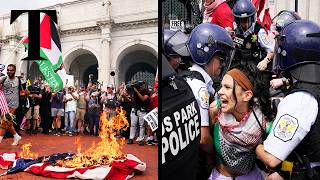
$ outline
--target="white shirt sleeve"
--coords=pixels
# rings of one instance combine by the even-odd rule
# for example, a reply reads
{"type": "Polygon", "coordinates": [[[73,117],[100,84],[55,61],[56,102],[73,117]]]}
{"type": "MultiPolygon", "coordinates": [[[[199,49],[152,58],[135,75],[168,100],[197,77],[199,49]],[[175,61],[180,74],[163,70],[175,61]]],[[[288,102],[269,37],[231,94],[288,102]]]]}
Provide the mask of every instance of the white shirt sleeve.
{"type": "Polygon", "coordinates": [[[285,160],[288,156],[297,146],[309,132],[311,127],[316,120],[317,115],[318,111],[318,103],[316,99],[310,94],[306,92],[295,92],[285,97],[280,103],[278,107],[278,111],[271,131],[264,143],[265,152],[266,151],[281,160],[285,160]]]}
{"type": "Polygon", "coordinates": [[[209,126],[209,109],[208,111],[209,105],[209,97],[210,97],[206,84],[201,81],[197,79],[192,79],[192,80],[188,78],[187,81],[191,88],[196,99],[200,110],[201,118],[201,126],[209,126]]]}
{"type": "MultiPolygon", "coordinates": [[[[274,52],[275,42],[275,40],[270,37],[263,28],[261,28],[258,33],[258,41],[262,48],[264,48],[267,53],[271,53],[274,52]]],[[[271,33],[270,31],[269,33],[271,33]]]]}

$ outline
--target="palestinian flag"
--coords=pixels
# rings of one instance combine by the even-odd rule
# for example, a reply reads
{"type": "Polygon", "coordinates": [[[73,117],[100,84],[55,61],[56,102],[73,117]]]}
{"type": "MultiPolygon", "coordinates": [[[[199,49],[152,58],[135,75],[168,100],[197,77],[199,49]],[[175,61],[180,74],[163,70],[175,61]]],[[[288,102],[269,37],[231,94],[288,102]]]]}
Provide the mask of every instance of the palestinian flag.
{"type": "MultiPolygon", "coordinates": [[[[61,49],[61,45],[57,30],[54,22],[50,18],[49,16],[45,14],[42,19],[40,26],[40,56],[46,60],[38,60],[34,61],[38,64],[39,69],[45,78],[45,79],[49,84],[53,92],[57,92],[64,87],[64,78],[65,80],[67,75],[63,65],[61,49]]],[[[28,36],[23,41],[23,45],[28,49],[28,36]]]]}

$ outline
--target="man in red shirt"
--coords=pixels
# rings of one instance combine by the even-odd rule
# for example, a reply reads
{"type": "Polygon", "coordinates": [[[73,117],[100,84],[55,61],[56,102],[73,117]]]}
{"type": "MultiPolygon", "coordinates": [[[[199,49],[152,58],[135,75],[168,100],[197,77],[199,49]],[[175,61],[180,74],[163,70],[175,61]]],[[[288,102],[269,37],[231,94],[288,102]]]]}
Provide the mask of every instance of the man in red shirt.
{"type": "Polygon", "coordinates": [[[216,24],[224,28],[229,31],[231,31],[233,30],[233,26],[234,18],[232,14],[232,11],[228,4],[227,4],[225,0],[205,0],[204,7],[205,8],[203,18],[203,23],[209,23],[216,24]]]}

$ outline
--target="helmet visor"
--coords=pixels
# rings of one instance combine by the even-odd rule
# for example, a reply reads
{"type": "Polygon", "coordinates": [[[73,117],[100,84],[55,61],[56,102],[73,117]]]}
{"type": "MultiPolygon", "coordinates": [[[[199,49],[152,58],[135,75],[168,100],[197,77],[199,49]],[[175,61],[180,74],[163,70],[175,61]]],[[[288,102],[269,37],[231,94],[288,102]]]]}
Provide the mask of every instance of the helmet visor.
{"type": "Polygon", "coordinates": [[[177,53],[177,55],[185,56],[189,56],[189,52],[185,52],[185,45],[188,39],[188,36],[184,33],[180,31],[178,31],[167,41],[169,42],[166,42],[172,46],[172,50],[177,53]]]}
{"type": "Polygon", "coordinates": [[[221,65],[221,72],[219,77],[222,78],[229,69],[233,60],[235,53],[235,49],[229,45],[223,42],[218,41],[216,42],[217,50],[215,53],[212,54],[214,55],[218,53],[220,55],[219,57],[221,65]]]}

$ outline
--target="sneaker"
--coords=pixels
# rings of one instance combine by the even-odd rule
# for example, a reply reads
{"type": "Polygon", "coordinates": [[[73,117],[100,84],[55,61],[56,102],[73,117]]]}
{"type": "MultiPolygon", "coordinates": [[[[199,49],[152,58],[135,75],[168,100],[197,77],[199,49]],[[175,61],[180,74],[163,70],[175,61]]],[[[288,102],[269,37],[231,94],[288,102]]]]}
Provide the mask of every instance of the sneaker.
{"type": "Polygon", "coordinates": [[[142,140],[144,140],[139,137],[134,141],[139,142],[142,140]]]}
{"type": "Polygon", "coordinates": [[[145,143],[143,140],[141,141],[139,141],[139,146],[143,146],[145,143]]]}
{"type": "Polygon", "coordinates": [[[21,136],[16,137],[18,138],[14,138],[14,140],[12,144],[12,146],[15,146],[19,144],[17,143],[21,140],[21,136]]]}
{"type": "Polygon", "coordinates": [[[133,144],[133,140],[132,139],[128,139],[127,144],[133,144]]]}
{"type": "Polygon", "coordinates": [[[153,144],[153,140],[147,140],[147,145],[152,146],[153,144]]]}

